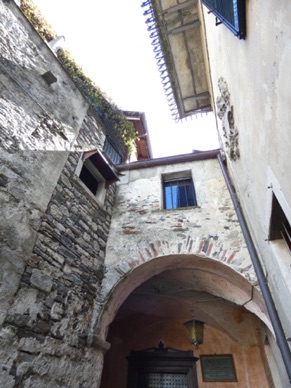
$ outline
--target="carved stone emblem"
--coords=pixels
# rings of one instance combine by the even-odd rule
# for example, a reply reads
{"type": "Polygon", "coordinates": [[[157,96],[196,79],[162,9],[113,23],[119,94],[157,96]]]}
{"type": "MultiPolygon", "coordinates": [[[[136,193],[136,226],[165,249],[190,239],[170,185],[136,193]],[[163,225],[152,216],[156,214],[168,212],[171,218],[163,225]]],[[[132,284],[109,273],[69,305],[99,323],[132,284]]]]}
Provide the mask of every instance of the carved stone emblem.
{"type": "Polygon", "coordinates": [[[238,144],[238,130],[235,126],[234,115],[234,111],[233,107],[230,102],[230,95],[227,83],[223,77],[220,77],[218,81],[218,87],[221,95],[217,97],[216,103],[217,109],[217,113],[218,117],[222,120],[223,135],[225,139],[224,144],[228,155],[230,159],[234,161],[238,159],[240,155],[238,144]]]}

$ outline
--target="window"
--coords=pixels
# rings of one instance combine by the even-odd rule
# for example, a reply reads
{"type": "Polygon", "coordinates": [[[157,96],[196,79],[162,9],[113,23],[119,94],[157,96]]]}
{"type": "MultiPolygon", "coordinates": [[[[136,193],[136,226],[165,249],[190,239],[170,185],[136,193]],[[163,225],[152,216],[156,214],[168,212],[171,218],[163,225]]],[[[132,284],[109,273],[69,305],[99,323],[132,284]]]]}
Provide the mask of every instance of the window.
{"type": "Polygon", "coordinates": [[[245,4],[245,0],[202,0],[202,2],[216,17],[216,26],[222,23],[228,27],[239,39],[245,39],[246,33],[246,25],[245,18],[246,20],[245,4]]]}
{"type": "Polygon", "coordinates": [[[271,217],[269,235],[269,240],[284,239],[291,253],[291,229],[290,224],[277,198],[273,192],[272,202],[271,217]]]}
{"type": "Polygon", "coordinates": [[[122,161],[122,157],[119,152],[116,146],[113,142],[112,140],[107,137],[104,144],[103,150],[110,159],[114,164],[120,164],[122,161]]]}
{"type": "Polygon", "coordinates": [[[104,202],[105,192],[105,183],[106,183],[104,178],[100,173],[94,164],[92,160],[92,156],[91,156],[81,163],[79,175],[79,178],[83,183],[89,190],[100,202],[104,202]]]}
{"type": "Polygon", "coordinates": [[[180,173],[163,176],[163,193],[164,209],[173,209],[192,206],[196,206],[197,204],[196,196],[193,181],[190,173],[180,176],[179,177],[180,173]]]}
{"type": "Polygon", "coordinates": [[[106,189],[109,185],[114,183],[119,180],[117,173],[114,168],[114,166],[110,165],[108,161],[104,156],[101,151],[96,149],[84,152],[81,157],[78,164],[75,172],[78,177],[78,181],[81,181],[83,187],[85,186],[87,190],[96,197],[99,202],[103,203],[105,198],[106,189]]]}

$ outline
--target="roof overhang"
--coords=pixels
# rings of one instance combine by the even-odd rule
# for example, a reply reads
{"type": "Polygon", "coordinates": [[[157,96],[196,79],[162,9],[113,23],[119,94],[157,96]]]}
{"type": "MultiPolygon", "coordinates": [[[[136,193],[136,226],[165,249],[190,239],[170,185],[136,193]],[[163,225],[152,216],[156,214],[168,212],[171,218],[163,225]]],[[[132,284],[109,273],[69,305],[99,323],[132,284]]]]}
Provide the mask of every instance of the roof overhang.
{"type": "Polygon", "coordinates": [[[146,119],[145,113],[141,112],[127,111],[122,111],[126,117],[133,125],[135,129],[136,133],[136,138],[135,142],[136,148],[137,160],[145,160],[152,159],[153,157],[151,145],[149,135],[146,119]]]}
{"type": "Polygon", "coordinates": [[[144,3],[146,20],[154,48],[154,52],[156,57],[163,84],[173,117],[177,120],[194,114],[212,111],[207,61],[204,44],[205,40],[202,25],[202,15],[200,5],[198,0],[186,0],[182,2],[175,0],[170,1],[166,0],[149,0],[144,3]]]}

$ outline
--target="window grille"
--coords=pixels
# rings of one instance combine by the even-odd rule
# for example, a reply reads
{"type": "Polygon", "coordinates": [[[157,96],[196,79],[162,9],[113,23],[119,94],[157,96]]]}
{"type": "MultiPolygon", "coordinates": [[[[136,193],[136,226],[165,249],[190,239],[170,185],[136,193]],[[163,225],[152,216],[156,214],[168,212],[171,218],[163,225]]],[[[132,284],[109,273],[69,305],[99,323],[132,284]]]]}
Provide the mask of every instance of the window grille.
{"type": "Polygon", "coordinates": [[[112,140],[107,137],[104,144],[103,149],[103,150],[114,164],[120,164],[122,160],[122,156],[121,156],[112,140]]]}
{"type": "Polygon", "coordinates": [[[164,209],[174,209],[184,207],[193,206],[197,206],[196,196],[193,181],[191,177],[186,179],[180,179],[165,181],[163,182],[164,200],[164,209]]]}
{"type": "Polygon", "coordinates": [[[278,200],[274,194],[273,192],[272,207],[271,220],[270,225],[269,240],[284,239],[288,247],[290,252],[291,252],[291,229],[290,224],[278,200]]]}
{"type": "Polygon", "coordinates": [[[202,0],[202,3],[216,16],[217,20],[216,25],[223,23],[240,39],[245,39],[246,35],[246,24],[245,0],[202,0]]]}
{"type": "Polygon", "coordinates": [[[147,376],[147,382],[146,386],[149,388],[186,388],[188,387],[187,378],[187,374],[183,374],[163,373],[148,373],[147,376]]]}

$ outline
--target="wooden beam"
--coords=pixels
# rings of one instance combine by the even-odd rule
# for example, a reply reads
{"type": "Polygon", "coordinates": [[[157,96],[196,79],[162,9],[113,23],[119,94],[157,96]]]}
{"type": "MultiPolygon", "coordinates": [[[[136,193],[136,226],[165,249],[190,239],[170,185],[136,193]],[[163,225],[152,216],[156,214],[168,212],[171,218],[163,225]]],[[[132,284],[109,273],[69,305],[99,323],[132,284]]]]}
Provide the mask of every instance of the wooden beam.
{"type": "Polygon", "coordinates": [[[185,97],[183,99],[184,101],[189,100],[197,100],[209,98],[210,96],[209,92],[207,91],[208,92],[204,92],[196,95],[185,97]]]}
{"type": "Polygon", "coordinates": [[[199,19],[197,19],[192,22],[173,29],[167,31],[168,34],[176,34],[187,30],[197,25],[200,25],[201,23],[199,19]]]}
{"type": "Polygon", "coordinates": [[[193,0],[189,0],[182,3],[167,9],[163,11],[163,14],[177,12],[179,10],[183,9],[187,7],[195,4],[195,1],[193,0]]]}

